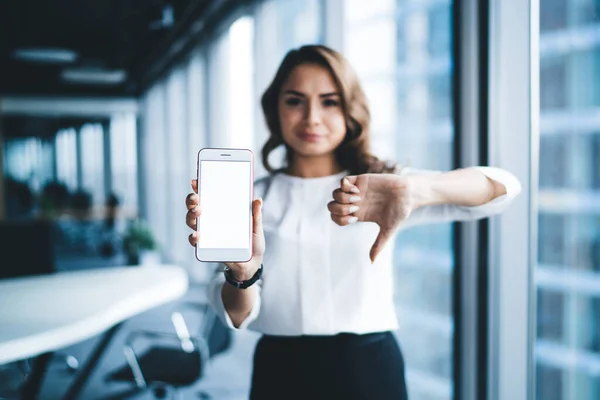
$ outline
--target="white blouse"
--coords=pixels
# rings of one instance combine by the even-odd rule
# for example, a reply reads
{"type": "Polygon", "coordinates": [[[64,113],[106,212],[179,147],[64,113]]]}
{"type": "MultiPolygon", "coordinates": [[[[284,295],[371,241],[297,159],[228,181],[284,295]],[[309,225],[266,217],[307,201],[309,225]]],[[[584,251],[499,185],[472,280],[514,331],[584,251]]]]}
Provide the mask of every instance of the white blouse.
{"type": "MultiPolygon", "coordinates": [[[[370,222],[359,222],[341,227],[332,221],[326,205],[332,200],[332,191],[339,187],[341,178],[349,174],[343,172],[335,175],[316,178],[299,178],[280,173],[273,176],[268,192],[264,197],[265,180],[258,180],[255,185],[255,197],[263,197],[263,224],[266,243],[262,277],[256,284],[258,289],[252,311],[238,329],[249,329],[271,335],[332,335],[343,332],[359,334],[392,330],[398,327],[394,304],[393,288],[392,257],[395,240],[389,240],[373,265],[368,256],[379,230],[377,224],[370,222]]],[[[484,218],[502,212],[522,189],[519,182],[510,172],[494,167],[477,167],[482,173],[505,186],[507,193],[485,204],[474,207],[443,205],[422,207],[414,211],[402,225],[400,230],[420,224],[484,218]]],[[[222,301],[221,290],[225,281],[223,273],[219,271],[212,280],[208,292],[209,300],[223,322],[231,328],[235,329],[222,301]]],[[[403,168],[399,174],[432,173],[437,172],[403,168]]]]}

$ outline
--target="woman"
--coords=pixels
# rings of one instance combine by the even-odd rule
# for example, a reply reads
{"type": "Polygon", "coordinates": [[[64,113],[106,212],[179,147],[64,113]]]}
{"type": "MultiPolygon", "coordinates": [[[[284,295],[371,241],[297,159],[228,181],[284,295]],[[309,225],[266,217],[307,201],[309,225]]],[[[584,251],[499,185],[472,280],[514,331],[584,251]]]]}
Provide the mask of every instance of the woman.
{"type": "MultiPolygon", "coordinates": [[[[480,167],[437,173],[402,168],[381,162],[369,152],[369,111],[364,94],[354,73],[342,55],[324,46],[305,46],[287,54],[270,86],[262,96],[262,107],[271,136],[262,150],[263,164],[271,175],[255,183],[256,194],[265,198],[253,201],[253,258],[247,263],[226,263],[230,281],[250,281],[265,273],[246,290],[227,283],[221,268],[210,286],[209,299],[226,325],[236,329],[248,328],[263,333],[255,351],[251,399],[407,399],[403,358],[392,332],[398,327],[394,310],[392,279],[392,238],[397,231],[416,224],[482,218],[502,211],[520,190],[519,182],[508,172],[496,168],[480,167]],[[286,148],[286,166],[275,172],[269,164],[269,153],[280,145],[286,148]]],[[[194,192],[187,197],[187,224],[195,231],[199,211],[196,180],[191,182],[194,192]]],[[[196,245],[199,236],[193,231],[189,243],[196,245]]]]}

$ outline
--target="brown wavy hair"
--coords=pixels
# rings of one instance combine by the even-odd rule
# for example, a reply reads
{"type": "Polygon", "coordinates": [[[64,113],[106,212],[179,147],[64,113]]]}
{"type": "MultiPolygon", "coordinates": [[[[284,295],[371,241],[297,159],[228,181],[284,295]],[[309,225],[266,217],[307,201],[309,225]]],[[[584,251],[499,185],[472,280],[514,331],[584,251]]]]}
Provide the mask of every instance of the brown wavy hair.
{"type": "Polygon", "coordinates": [[[340,92],[342,105],[346,126],[346,134],[344,140],[334,151],[337,162],[352,175],[367,173],[390,173],[396,171],[396,163],[381,161],[370,152],[370,113],[366,97],[360,85],[359,80],[346,59],[338,52],[322,45],[306,45],[288,52],[278,69],[272,82],[262,96],[261,103],[263,111],[270,134],[269,138],[262,149],[262,162],[266,170],[272,174],[276,172],[271,166],[268,159],[271,152],[281,145],[285,145],[286,155],[286,160],[288,167],[292,163],[294,152],[284,141],[282,136],[278,110],[278,101],[282,87],[294,68],[303,64],[315,64],[325,67],[330,73],[340,92]]]}

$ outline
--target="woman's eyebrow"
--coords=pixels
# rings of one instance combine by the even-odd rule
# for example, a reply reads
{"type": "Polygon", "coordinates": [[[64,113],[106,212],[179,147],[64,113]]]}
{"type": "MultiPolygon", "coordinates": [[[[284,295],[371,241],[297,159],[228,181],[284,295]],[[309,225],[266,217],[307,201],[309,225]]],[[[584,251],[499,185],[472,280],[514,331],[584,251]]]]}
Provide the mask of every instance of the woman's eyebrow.
{"type": "Polygon", "coordinates": [[[294,90],[287,90],[283,93],[286,94],[290,94],[302,97],[306,97],[306,95],[298,91],[294,90]]]}
{"type": "MultiPolygon", "coordinates": [[[[298,91],[289,89],[284,92],[284,94],[289,94],[302,97],[307,97],[306,94],[303,93],[298,91]]],[[[324,93],[319,95],[319,97],[324,98],[334,96],[340,96],[340,93],[338,92],[331,92],[329,93],[324,93]]]]}

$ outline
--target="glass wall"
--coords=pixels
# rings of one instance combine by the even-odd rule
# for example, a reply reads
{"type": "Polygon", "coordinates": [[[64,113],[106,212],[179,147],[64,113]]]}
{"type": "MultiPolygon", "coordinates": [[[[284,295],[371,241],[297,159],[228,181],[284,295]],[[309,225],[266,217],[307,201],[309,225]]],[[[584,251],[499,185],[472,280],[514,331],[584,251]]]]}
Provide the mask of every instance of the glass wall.
{"type": "Polygon", "coordinates": [[[540,0],[540,134],[538,263],[536,273],[537,301],[537,339],[535,347],[537,399],[551,400],[576,399],[583,400],[600,399],[600,136],[600,0],[540,0]]]}
{"type": "MultiPolygon", "coordinates": [[[[357,72],[369,100],[372,116],[372,144],[374,153],[383,159],[391,159],[410,167],[438,170],[448,170],[453,168],[452,73],[452,19],[452,4],[450,0],[428,2],[414,1],[382,0],[366,2],[359,0],[344,0],[344,52],[357,72]]],[[[450,224],[412,228],[397,236],[395,260],[395,295],[400,328],[397,334],[406,359],[410,399],[453,399],[453,333],[454,323],[452,309],[453,248],[450,224]]]]}
{"type": "Polygon", "coordinates": [[[79,137],[80,143],[79,154],[85,162],[81,161],[81,189],[85,190],[91,197],[93,204],[103,204],[106,196],[104,184],[104,132],[100,124],[84,124],[79,131],[79,137]]]}
{"type": "Polygon", "coordinates": [[[59,182],[63,182],[70,190],[74,190],[78,188],[77,173],[77,148],[76,139],[77,133],[75,129],[71,128],[59,130],[56,136],[55,141],[56,151],[57,179],[59,182]]]}
{"type": "Polygon", "coordinates": [[[137,153],[137,133],[136,116],[132,114],[114,115],[110,120],[109,131],[109,137],[108,141],[110,148],[109,158],[111,175],[109,179],[111,183],[111,189],[106,193],[111,193],[119,198],[121,205],[121,215],[127,218],[133,218],[138,216],[138,190],[137,165],[138,160],[137,153]]]}
{"type": "Polygon", "coordinates": [[[5,142],[3,146],[6,202],[6,218],[11,220],[38,219],[49,220],[53,222],[56,269],[63,270],[126,264],[122,243],[127,220],[138,218],[137,139],[136,115],[129,113],[121,115],[62,117],[36,116],[11,116],[6,118],[3,128],[5,142]]]}

